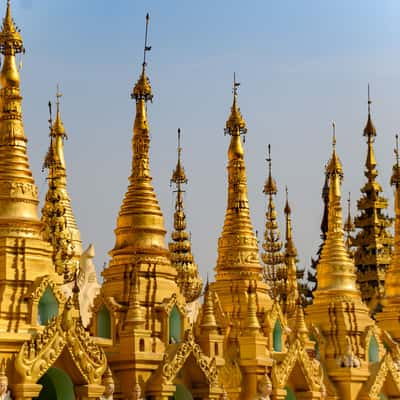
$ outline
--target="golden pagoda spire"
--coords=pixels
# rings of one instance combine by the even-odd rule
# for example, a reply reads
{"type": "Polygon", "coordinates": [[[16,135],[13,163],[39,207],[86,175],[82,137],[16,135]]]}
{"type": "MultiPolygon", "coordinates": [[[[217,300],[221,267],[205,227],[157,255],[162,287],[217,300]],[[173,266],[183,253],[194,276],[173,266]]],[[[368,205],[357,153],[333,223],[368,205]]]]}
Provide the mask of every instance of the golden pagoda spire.
{"type": "Polygon", "coordinates": [[[389,230],[392,221],[384,212],[388,205],[387,199],[382,196],[382,187],[376,180],[378,173],[376,168],[377,164],[374,153],[373,144],[377,133],[371,117],[371,107],[370,88],[368,84],[368,113],[367,122],[364,129],[363,134],[367,139],[367,153],[364,173],[367,181],[361,190],[362,195],[357,204],[358,209],[360,213],[354,220],[355,227],[359,229],[358,233],[352,241],[352,246],[356,247],[355,256],[355,262],[357,274],[357,280],[360,286],[363,300],[374,310],[383,294],[384,288],[385,272],[390,262],[393,238],[389,230]]]}
{"type": "Polygon", "coordinates": [[[286,225],[286,231],[285,240],[286,238],[285,247],[285,252],[286,256],[292,257],[296,258],[297,254],[297,250],[294,244],[292,234],[291,213],[291,209],[289,204],[288,195],[288,190],[286,186],[285,190],[286,198],[285,208],[284,209],[286,225]]]}
{"type": "Polygon", "coordinates": [[[175,183],[176,187],[176,197],[174,217],[174,230],[171,235],[173,241],[169,243],[169,249],[171,253],[171,262],[177,271],[177,283],[181,290],[187,302],[191,302],[197,299],[201,293],[202,281],[199,275],[198,268],[191,251],[191,245],[189,233],[186,230],[186,216],[184,211],[183,196],[184,191],[181,186],[187,183],[187,178],[181,160],[181,155],[182,149],[180,144],[181,136],[181,132],[178,128],[178,158],[176,167],[172,173],[171,183],[175,183]]]}
{"type": "Polygon", "coordinates": [[[202,331],[213,332],[217,332],[217,324],[214,312],[214,306],[212,296],[212,292],[207,278],[206,285],[204,291],[204,299],[203,312],[200,326],[202,331]]]}
{"type": "Polygon", "coordinates": [[[53,124],[51,110],[51,102],[49,102],[50,145],[46,155],[43,167],[48,170],[47,181],[48,179],[48,190],[45,199],[45,203],[42,211],[43,233],[44,239],[51,243],[54,249],[53,260],[57,272],[65,274],[65,280],[71,281],[82,251],[81,244],[80,235],[72,209],[70,198],[67,188],[67,177],[65,160],[64,155],[64,140],[67,136],[61,117],[60,106],[60,99],[62,95],[57,84],[56,101],[56,117],[53,124]]]}
{"type": "Polygon", "coordinates": [[[351,193],[349,192],[347,201],[348,205],[348,210],[347,217],[346,221],[344,225],[344,230],[346,233],[346,246],[351,256],[352,256],[351,250],[352,244],[352,237],[351,235],[355,230],[354,224],[351,215],[351,193]]]}
{"type": "MultiPolygon", "coordinates": [[[[130,320],[132,313],[132,309],[138,311],[137,304],[142,308],[145,321],[144,329],[152,331],[152,336],[157,338],[158,343],[164,343],[165,338],[162,324],[159,323],[159,315],[156,310],[164,301],[174,295],[179,303],[184,304],[185,300],[177,285],[177,270],[171,266],[170,254],[165,243],[166,230],[164,226],[164,220],[152,182],[150,171],[150,133],[147,112],[147,102],[152,100],[153,96],[146,69],[147,65],[146,56],[151,48],[148,43],[149,14],[146,18],[143,62],[139,78],[132,91],[131,97],[135,101],[136,111],[133,126],[131,173],[129,177],[129,184],[118,214],[115,232],[115,245],[110,252],[111,260],[102,273],[104,280],[101,290],[103,296],[111,298],[125,307],[123,318],[128,314],[130,320]],[[133,296],[132,288],[127,287],[127,277],[130,273],[134,267],[138,286],[141,290],[133,296]]],[[[123,367],[118,367],[121,374],[132,373],[131,355],[127,353],[124,357],[123,367]]],[[[121,337],[122,342],[126,341],[130,343],[133,333],[128,328],[121,337]]],[[[117,339],[116,346],[121,345],[117,339]]]]}
{"type": "Polygon", "coordinates": [[[120,210],[117,222],[115,246],[110,253],[112,256],[132,253],[133,250],[137,251],[144,248],[162,252],[166,254],[166,250],[164,240],[166,232],[160,207],[152,186],[149,163],[149,153],[150,139],[146,105],[147,101],[152,101],[153,96],[149,80],[146,73],[146,54],[151,48],[147,42],[149,17],[147,13],[146,22],[144,53],[141,75],[133,89],[131,96],[136,102],[136,112],[132,145],[133,150],[132,171],[129,179],[130,183],[120,210]]]}
{"type": "MultiPolygon", "coordinates": [[[[278,299],[283,303],[286,301],[287,268],[284,262],[284,255],[282,252],[282,243],[280,238],[280,234],[277,222],[277,215],[273,198],[277,193],[277,188],[275,180],[272,177],[272,170],[271,147],[272,146],[268,145],[268,156],[266,160],[268,165],[268,176],[263,191],[268,198],[268,203],[266,215],[266,222],[264,236],[262,259],[265,267],[264,272],[265,279],[271,288],[272,297],[278,299]]],[[[291,232],[287,233],[291,236],[291,232]]]]}
{"type": "Polygon", "coordinates": [[[255,284],[251,282],[248,289],[248,303],[247,320],[245,328],[249,332],[250,332],[255,335],[259,331],[261,327],[259,321],[257,317],[257,310],[256,293],[256,289],[254,285],[255,284]]]}
{"type": "Polygon", "coordinates": [[[7,2],[6,12],[0,32],[0,52],[3,56],[2,68],[0,74],[0,166],[0,236],[10,234],[9,226],[16,224],[22,228],[18,234],[31,237],[40,235],[40,223],[38,215],[38,198],[37,189],[32,176],[26,151],[27,139],[24,132],[22,117],[22,97],[20,91],[20,78],[16,60],[16,55],[25,51],[20,33],[16,27],[11,15],[10,2],[7,2]]]}
{"type": "Polygon", "coordinates": [[[344,242],[342,223],[341,194],[340,186],[343,175],[343,170],[339,159],[336,153],[336,146],[335,123],[333,123],[332,155],[326,169],[329,179],[328,227],[327,236],[322,250],[317,272],[318,285],[317,289],[314,293],[314,298],[328,291],[331,293],[340,293],[351,296],[358,296],[359,292],[356,285],[354,266],[350,258],[344,242]]]}
{"type": "Polygon", "coordinates": [[[307,342],[309,341],[309,331],[305,322],[304,309],[302,304],[301,301],[298,301],[296,309],[296,318],[294,330],[296,334],[302,341],[307,342]]]}
{"type": "Polygon", "coordinates": [[[0,307],[0,312],[3,317],[0,320],[0,330],[4,332],[32,332],[38,322],[31,320],[28,316],[29,311],[26,299],[32,283],[42,276],[49,275],[54,282],[61,283],[61,277],[56,275],[52,259],[52,246],[42,238],[42,226],[38,213],[38,192],[30,168],[27,153],[27,138],[24,131],[22,112],[22,98],[20,90],[20,77],[17,65],[16,56],[24,52],[22,37],[12,18],[10,2],[8,0],[5,15],[0,30],[0,53],[2,57],[0,76],[0,238],[0,256],[2,260],[0,289],[2,296],[0,307]]]}
{"type": "Polygon", "coordinates": [[[297,250],[294,244],[292,235],[291,212],[288,196],[288,190],[286,186],[285,190],[286,194],[286,202],[284,210],[286,224],[285,247],[284,257],[286,268],[286,284],[283,286],[286,292],[284,296],[285,300],[283,307],[283,311],[290,317],[295,313],[296,305],[299,301],[300,297],[299,290],[299,284],[298,280],[300,273],[303,275],[304,271],[297,271],[297,250]]]}
{"type": "Polygon", "coordinates": [[[254,233],[250,218],[247,190],[247,181],[244,157],[244,152],[241,140],[241,136],[247,132],[246,124],[237,105],[238,88],[240,84],[236,80],[234,75],[233,92],[233,102],[230,115],[226,123],[225,133],[231,136],[228,152],[228,196],[227,207],[223,230],[218,245],[218,259],[216,268],[217,276],[236,276],[242,271],[246,271],[250,274],[254,274],[254,278],[259,279],[261,268],[258,257],[257,240],[254,233]],[[246,251],[246,258],[242,257],[246,251]]]}
{"type": "MultiPolygon", "coordinates": [[[[349,349],[354,352],[352,358],[359,360],[365,353],[366,349],[360,338],[367,328],[373,324],[367,306],[362,302],[360,292],[357,287],[354,263],[350,256],[345,244],[343,227],[341,201],[341,183],[343,176],[343,169],[336,151],[336,145],[335,124],[333,123],[332,155],[326,168],[329,180],[328,223],[328,229],[317,267],[317,288],[314,292],[313,303],[307,307],[307,320],[319,329],[326,341],[324,345],[324,364],[330,377],[338,376],[343,368],[361,367],[361,373],[368,377],[368,363],[342,362],[348,357],[349,349]]],[[[341,377],[340,390],[342,394],[349,390],[360,375],[356,378],[346,374],[341,377]]],[[[339,396],[345,398],[354,398],[347,396],[339,396]]]]}
{"type": "Polygon", "coordinates": [[[365,165],[367,169],[366,168],[365,174],[370,183],[375,179],[377,175],[377,171],[375,169],[376,165],[377,165],[372,144],[376,135],[376,130],[373,124],[371,116],[371,104],[372,102],[370,98],[370,87],[368,83],[368,116],[366,126],[365,126],[363,135],[367,137],[367,142],[368,148],[366,161],[365,165]]]}
{"type": "Polygon", "coordinates": [[[258,251],[258,242],[253,230],[251,221],[247,191],[247,185],[246,168],[244,158],[244,151],[241,138],[247,131],[246,124],[237,105],[238,89],[239,85],[234,74],[233,91],[233,101],[230,114],[226,124],[225,133],[231,137],[228,152],[228,187],[227,206],[222,233],[218,242],[218,257],[216,267],[216,281],[212,286],[219,297],[225,312],[233,312],[236,319],[245,318],[247,311],[247,298],[248,280],[257,281],[257,297],[262,309],[270,302],[267,285],[262,282],[262,267],[260,263],[258,251]],[[237,300],[241,304],[237,308],[237,300]]]}

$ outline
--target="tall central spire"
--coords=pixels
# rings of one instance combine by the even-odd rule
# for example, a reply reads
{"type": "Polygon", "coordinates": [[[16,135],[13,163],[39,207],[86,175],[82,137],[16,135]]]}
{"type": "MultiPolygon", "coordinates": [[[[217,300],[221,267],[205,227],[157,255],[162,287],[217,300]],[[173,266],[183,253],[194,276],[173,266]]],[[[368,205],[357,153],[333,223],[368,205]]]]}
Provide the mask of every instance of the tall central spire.
{"type": "Polygon", "coordinates": [[[218,259],[216,269],[218,278],[237,276],[240,273],[245,272],[253,279],[259,280],[261,276],[262,268],[259,261],[257,242],[250,219],[249,206],[247,191],[247,181],[244,157],[244,151],[241,138],[247,131],[246,124],[237,105],[238,90],[239,84],[234,77],[233,90],[233,102],[230,115],[226,123],[225,133],[231,137],[228,152],[228,195],[226,215],[223,230],[218,245],[218,259]]]}
{"type": "Polygon", "coordinates": [[[177,284],[177,270],[171,265],[170,254],[165,244],[165,231],[163,216],[153,187],[150,171],[150,135],[146,104],[154,98],[146,70],[146,55],[151,48],[148,44],[147,39],[149,16],[146,14],[146,25],[143,62],[140,76],[131,94],[136,104],[136,113],[133,126],[132,153],[132,164],[128,187],[120,209],[115,230],[116,240],[114,248],[109,253],[112,258],[102,273],[104,280],[100,295],[120,307],[120,320],[123,326],[120,332],[115,331],[113,345],[108,350],[108,362],[117,382],[121,383],[117,394],[122,398],[130,398],[139,375],[149,377],[146,371],[147,365],[155,365],[162,360],[168,344],[182,335],[186,320],[183,310],[185,299],[177,284]],[[170,327],[173,314],[176,318],[174,330],[170,327]],[[179,306],[173,308],[175,301],[179,306]]]}
{"type": "Polygon", "coordinates": [[[225,310],[229,312],[237,311],[235,318],[244,318],[247,312],[247,293],[249,280],[257,282],[258,305],[264,308],[270,299],[267,293],[268,286],[262,281],[262,267],[259,259],[257,238],[254,233],[250,218],[249,205],[247,191],[247,181],[243,147],[241,138],[247,131],[246,124],[237,105],[238,89],[239,85],[234,76],[233,89],[233,101],[230,114],[226,124],[225,133],[231,137],[228,152],[228,185],[227,206],[223,230],[218,242],[218,257],[216,267],[216,281],[212,287],[217,293],[225,310]]]}
{"type": "Polygon", "coordinates": [[[300,300],[299,287],[298,278],[305,272],[297,269],[297,250],[294,243],[292,232],[291,210],[288,197],[288,190],[286,186],[286,202],[284,210],[286,226],[285,239],[285,255],[284,253],[286,269],[286,284],[283,288],[286,290],[283,310],[287,315],[288,317],[292,317],[296,311],[296,307],[300,300]]]}
{"type": "Polygon", "coordinates": [[[350,258],[344,242],[344,235],[342,226],[341,190],[340,188],[343,175],[343,170],[339,159],[336,153],[336,147],[335,124],[333,123],[332,155],[326,170],[329,180],[328,227],[327,236],[322,250],[317,272],[318,284],[317,290],[314,294],[315,298],[322,292],[330,291],[330,293],[339,292],[347,295],[358,296],[359,292],[356,286],[356,280],[354,266],[350,258]]]}
{"type": "Polygon", "coordinates": [[[23,45],[22,38],[11,16],[10,3],[7,2],[6,13],[0,34],[0,52],[3,56],[0,78],[1,87],[0,92],[0,236],[9,234],[8,226],[17,224],[25,229],[19,233],[31,236],[33,230],[37,236],[40,231],[40,224],[38,214],[38,198],[37,189],[29,165],[26,149],[27,139],[24,132],[22,117],[22,97],[20,93],[20,78],[16,60],[16,55],[25,51],[23,45]]]}
{"type": "Polygon", "coordinates": [[[149,18],[147,13],[146,20],[146,27],[144,51],[144,57],[141,74],[134,88],[131,97],[136,101],[136,114],[133,131],[134,131],[132,145],[133,150],[132,171],[129,179],[130,183],[120,210],[116,230],[116,243],[110,254],[113,256],[118,254],[138,252],[143,248],[151,248],[162,252],[166,251],[164,240],[166,232],[162,214],[151,181],[149,162],[149,154],[150,138],[146,103],[152,100],[153,96],[151,86],[146,73],[146,54],[151,48],[147,42],[149,18]]]}
{"type": "Polygon", "coordinates": [[[165,230],[163,217],[152,183],[150,171],[150,135],[146,104],[153,99],[152,91],[146,71],[146,55],[151,48],[148,44],[147,37],[149,22],[149,16],[147,13],[143,61],[140,76],[133,89],[131,97],[136,101],[136,112],[133,128],[132,151],[132,164],[128,187],[121,206],[117,220],[117,226],[115,230],[116,239],[114,248],[109,253],[112,258],[108,266],[102,273],[104,280],[101,292],[107,297],[112,297],[119,303],[129,307],[133,300],[132,281],[129,277],[134,276],[140,289],[135,301],[139,301],[140,306],[145,308],[146,329],[156,326],[154,334],[159,336],[161,328],[156,320],[158,314],[153,310],[163,301],[173,294],[183,298],[176,283],[177,271],[171,265],[169,252],[165,244],[165,230]]]}

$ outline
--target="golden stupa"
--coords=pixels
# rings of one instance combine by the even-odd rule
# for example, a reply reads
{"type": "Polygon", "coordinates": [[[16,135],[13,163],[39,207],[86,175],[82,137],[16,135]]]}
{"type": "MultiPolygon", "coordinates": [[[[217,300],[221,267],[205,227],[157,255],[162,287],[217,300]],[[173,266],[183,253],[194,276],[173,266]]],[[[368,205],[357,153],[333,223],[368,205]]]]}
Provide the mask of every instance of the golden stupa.
{"type": "Polygon", "coordinates": [[[110,252],[110,261],[102,272],[104,281],[100,288],[94,276],[93,245],[82,253],[81,239],[67,187],[67,159],[64,155],[65,128],[61,118],[60,95],[58,90],[54,122],[50,103],[50,142],[44,164],[47,174],[48,188],[40,219],[38,195],[26,153],[27,140],[23,128],[19,72],[14,56],[24,51],[22,37],[11,16],[8,0],[0,35],[1,70],[0,81],[0,399],[30,400],[195,399],[266,400],[270,399],[333,400],[400,399],[400,171],[398,145],[391,183],[395,189],[395,238],[388,232],[392,220],[381,212],[388,206],[378,182],[373,145],[376,134],[368,102],[368,120],[364,132],[367,139],[366,183],[358,204],[360,214],[353,221],[349,212],[344,225],[341,204],[341,181],[344,173],[336,148],[336,137],[333,131],[332,153],[326,168],[323,195],[325,210],[321,227],[323,242],[310,272],[299,269],[288,192],[286,187],[285,230],[282,240],[278,224],[276,198],[279,185],[273,178],[271,150],[268,146],[268,169],[264,190],[267,197],[265,227],[261,250],[251,222],[243,138],[248,130],[238,104],[238,83],[234,77],[232,104],[225,128],[229,141],[227,152],[227,203],[224,222],[219,240],[215,276],[203,286],[194,256],[184,208],[184,185],[188,182],[182,157],[181,134],[179,129],[177,162],[171,179],[176,197],[172,233],[168,236],[150,173],[150,124],[147,117],[147,104],[154,97],[147,73],[147,30],[150,19],[147,15],[144,57],[141,72],[131,94],[136,107],[132,140],[132,163],[127,190],[116,221],[114,246],[110,252]]]}

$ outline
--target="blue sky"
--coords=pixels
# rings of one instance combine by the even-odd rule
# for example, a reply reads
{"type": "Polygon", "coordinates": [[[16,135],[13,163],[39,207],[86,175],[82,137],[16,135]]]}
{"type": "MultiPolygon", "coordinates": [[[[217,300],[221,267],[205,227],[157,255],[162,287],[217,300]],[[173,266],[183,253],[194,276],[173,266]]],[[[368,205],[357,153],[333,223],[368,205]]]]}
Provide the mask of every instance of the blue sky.
{"type": "Polygon", "coordinates": [[[319,230],[322,208],[320,193],[323,180],[323,167],[331,153],[331,121],[336,120],[338,149],[345,173],[343,192],[351,191],[353,200],[358,199],[365,179],[363,175],[366,147],[362,132],[366,119],[367,83],[371,84],[373,119],[378,131],[375,148],[378,162],[379,180],[392,204],[392,191],[388,184],[393,162],[394,135],[400,131],[399,101],[400,97],[400,3],[396,1],[343,0],[255,1],[198,1],[12,0],[13,16],[22,32],[26,49],[21,72],[25,129],[28,137],[31,166],[42,197],[47,189],[41,164],[48,145],[47,101],[54,96],[56,84],[60,83],[63,94],[62,114],[69,137],[66,146],[70,195],[84,244],[93,242],[97,251],[96,263],[99,270],[109,258],[107,252],[113,247],[115,222],[130,172],[132,126],[134,114],[134,104],[128,94],[138,78],[143,50],[145,13],[150,12],[149,42],[153,46],[148,59],[148,71],[154,94],[154,102],[149,107],[151,135],[151,167],[154,185],[164,214],[169,238],[173,209],[173,198],[169,180],[176,158],[176,131],[179,126],[183,132],[183,158],[189,180],[186,198],[188,227],[192,234],[194,254],[203,276],[214,268],[217,254],[217,239],[221,231],[226,205],[226,155],[229,139],[222,134],[232,99],[231,87],[234,70],[241,84],[239,102],[249,128],[245,146],[252,222],[262,241],[266,202],[262,189],[266,171],[265,159],[268,142],[272,145],[273,171],[279,191],[276,203],[283,232],[284,185],[288,185],[293,214],[294,235],[301,265],[316,253],[319,243],[319,230]]]}

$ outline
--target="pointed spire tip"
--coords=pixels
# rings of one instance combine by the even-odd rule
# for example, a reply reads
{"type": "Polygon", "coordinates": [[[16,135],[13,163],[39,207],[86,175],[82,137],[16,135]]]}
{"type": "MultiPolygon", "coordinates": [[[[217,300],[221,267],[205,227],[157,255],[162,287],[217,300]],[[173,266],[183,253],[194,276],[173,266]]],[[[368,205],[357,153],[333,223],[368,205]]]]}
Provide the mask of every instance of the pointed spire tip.
{"type": "Polygon", "coordinates": [[[272,177],[272,165],[271,150],[271,146],[272,145],[268,144],[268,155],[266,159],[268,167],[268,175],[267,179],[265,183],[263,192],[267,195],[273,196],[272,195],[277,195],[277,186],[275,181],[272,177]]]}
{"type": "Polygon", "coordinates": [[[136,84],[135,85],[131,94],[131,98],[137,101],[142,99],[145,101],[152,101],[153,97],[152,91],[151,87],[150,82],[146,74],[146,64],[147,66],[146,56],[147,52],[151,50],[152,47],[148,45],[148,35],[149,19],[149,15],[147,12],[146,16],[145,33],[144,44],[143,57],[142,68],[142,72],[136,84]]]}
{"type": "Polygon", "coordinates": [[[233,102],[231,108],[231,112],[229,117],[226,123],[226,126],[223,133],[233,136],[237,136],[244,135],[247,131],[246,124],[244,119],[241,114],[240,110],[237,106],[238,88],[240,85],[240,83],[236,81],[236,73],[234,72],[232,93],[233,91],[233,102]]]}
{"type": "Polygon", "coordinates": [[[334,151],[336,148],[336,128],[335,121],[332,121],[332,145],[334,151]]]}
{"type": "Polygon", "coordinates": [[[363,134],[364,136],[368,136],[368,140],[371,140],[372,137],[376,136],[376,129],[372,121],[371,114],[371,106],[372,102],[370,94],[370,84],[368,83],[367,91],[367,95],[368,115],[367,122],[365,126],[363,134]]]}

